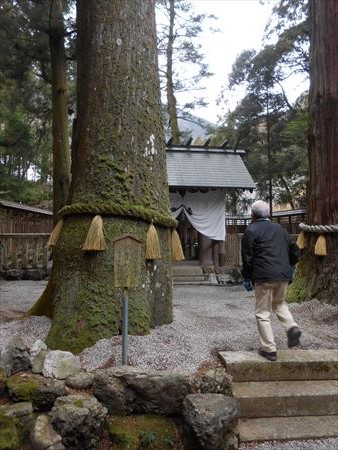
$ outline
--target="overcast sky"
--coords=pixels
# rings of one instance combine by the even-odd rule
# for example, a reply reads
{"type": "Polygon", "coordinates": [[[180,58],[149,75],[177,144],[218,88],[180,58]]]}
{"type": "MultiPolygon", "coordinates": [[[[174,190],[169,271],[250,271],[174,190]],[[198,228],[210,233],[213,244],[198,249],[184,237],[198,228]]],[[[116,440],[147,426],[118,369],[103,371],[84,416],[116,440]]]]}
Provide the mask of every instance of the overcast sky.
{"type": "MultiPolygon", "coordinates": [[[[260,51],[265,26],[269,19],[273,7],[277,2],[277,0],[270,0],[263,5],[259,3],[259,0],[191,0],[196,12],[213,14],[219,19],[213,22],[215,27],[219,28],[220,32],[214,33],[210,32],[207,26],[203,33],[202,42],[202,50],[205,55],[205,59],[209,66],[209,70],[216,75],[203,83],[206,87],[205,95],[209,102],[209,106],[205,108],[196,109],[193,113],[198,116],[208,120],[213,123],[217,123],[217,116],[222,113],[221,106],[216,106],[216,100],[222,88],[227,83],[227,77],[237,56],[244,50],[253,48],[260,51]]],[[[229,97],[229,108],[233,109],[239,96],[232,98],[229,97]]],[[[298,95],[294,92],[294,97],[290,101],[294,101],[298,95]]],[[[299,88],[299,94],[303,89],[299,88]]]]}

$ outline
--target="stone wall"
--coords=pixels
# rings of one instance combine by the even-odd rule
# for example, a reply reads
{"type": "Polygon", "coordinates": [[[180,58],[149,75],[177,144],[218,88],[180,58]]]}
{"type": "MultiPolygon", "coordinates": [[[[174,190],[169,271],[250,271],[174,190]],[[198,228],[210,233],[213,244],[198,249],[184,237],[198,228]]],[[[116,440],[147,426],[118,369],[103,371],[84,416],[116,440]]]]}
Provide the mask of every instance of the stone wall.
{"type": "Polygon", "coordinates": [[[103,450],[113,448],[117,450],[165,449],[210,450],[237,449],[237,440],[233,432],[238,416],[238,402],[232,397],[231,378],[222,367],[206,370],[193,377],[187,377],[176,372],[143,370],[128,366],[85,372],[81,371],[79,358],[69,352],[50,351],[42,341],[37,341],[30,350],[26,348],[17,334],[0,354],[0,449],[32,449],[41,450],[84,449],[103,450]]]}

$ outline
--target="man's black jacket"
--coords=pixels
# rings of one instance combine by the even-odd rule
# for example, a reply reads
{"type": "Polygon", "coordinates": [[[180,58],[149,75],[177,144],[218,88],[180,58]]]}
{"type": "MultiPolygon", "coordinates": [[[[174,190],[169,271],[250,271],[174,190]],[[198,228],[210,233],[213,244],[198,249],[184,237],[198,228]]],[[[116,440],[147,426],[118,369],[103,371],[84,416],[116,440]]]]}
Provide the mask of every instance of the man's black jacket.
{"type": "Polygon", "coordinates": [[[242,240],[242,259],[243,267],[242,274],[245,279],[250,279],[253,281],[288,281],[291,277],[291,267],[297,263],[300,256],[300,250],[288,232],[280,225],[267,219],[259,219],[249,225],[245,231],[242,240]]]}

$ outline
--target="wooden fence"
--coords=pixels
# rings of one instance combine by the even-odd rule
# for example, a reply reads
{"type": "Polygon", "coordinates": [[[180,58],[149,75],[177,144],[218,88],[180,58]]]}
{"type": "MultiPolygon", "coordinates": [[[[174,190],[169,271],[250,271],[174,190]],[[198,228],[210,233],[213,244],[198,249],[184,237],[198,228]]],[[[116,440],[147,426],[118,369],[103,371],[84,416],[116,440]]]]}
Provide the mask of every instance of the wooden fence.
{"type": "Polygon", "coordinates": [[[229,267],[240,266],[241,264],[241,241],[243,234],[241,233],[226,233],[225,250],[225,266],[229,267]]]}
{"type": "Polygon", "coordinates": [[[11,269],[42,269],[47,270],[47,263],[50,255],[50,251],[47,245],[50,234],[46,233],[37,234],[35,233],[0,233],[0,271],[3,271],[11,269]]]}
{"type": "MultiPolygon", "coordinates": [[[[47,270],[47,265],[51,252],[47,245],[50,233],[0,233],[0,272],[12,269],[42,269],[47,270]]],[[[225,254],[225,266],[229,267],[242,266],[241,253],[241,241],[243,233],[233,233],[226,233],[225,254]]],[[[297,237],[295,233],[293,236],[296,241],[297,237]]]]}

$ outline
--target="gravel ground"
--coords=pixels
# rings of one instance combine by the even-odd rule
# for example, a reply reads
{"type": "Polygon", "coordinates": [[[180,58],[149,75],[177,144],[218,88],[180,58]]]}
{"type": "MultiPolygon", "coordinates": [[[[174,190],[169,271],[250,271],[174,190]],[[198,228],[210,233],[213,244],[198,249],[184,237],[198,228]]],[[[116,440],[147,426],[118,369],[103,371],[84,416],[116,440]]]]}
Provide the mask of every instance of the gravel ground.
{"type": "MultiPolygon", "coordinates": [[[[217,351],[256,350],[259,344],[254,313],[254,295],[245,291],[241,286],[174,286],[174,321],[170,324],[157,327],[147,336],[128,336],[128,364],[136,367],[160,370],[175,370],[191,376],[199,369],[206,366],[218,364],[217,351]]],[[[36,339],[45,339],[51,323],[46,317],[32,317],[18,321],[18,317],[34,303],[44,288],[46,282],[22,281],[11,282],[0,280],[0,350],[14,333],[19,332],[29,348],[36,339]]],[[[324,305],[314,299],[301,305],[291,304],[290,310],[302,330],[301,349],[337,349],[338,337],[338,330],[336,326],[338,317],[338,306],[324,305]]],[[[121,337],[114,337],[110,339],[102,339],[79,355],[83,369],[89,371],[102,367],[116,366],[121,364],[121,337]]],[[[249,445],[240,447],[261,450],[277,449],[294,450],[321,450],[338,449],[338,439],[327,439],[320,441],[311,441],[261,444],[255,446],[249,445]]],[[[273,317],[272,322],[278,349],[287,349],[286,335],[277,319],[273,317]]]]}

